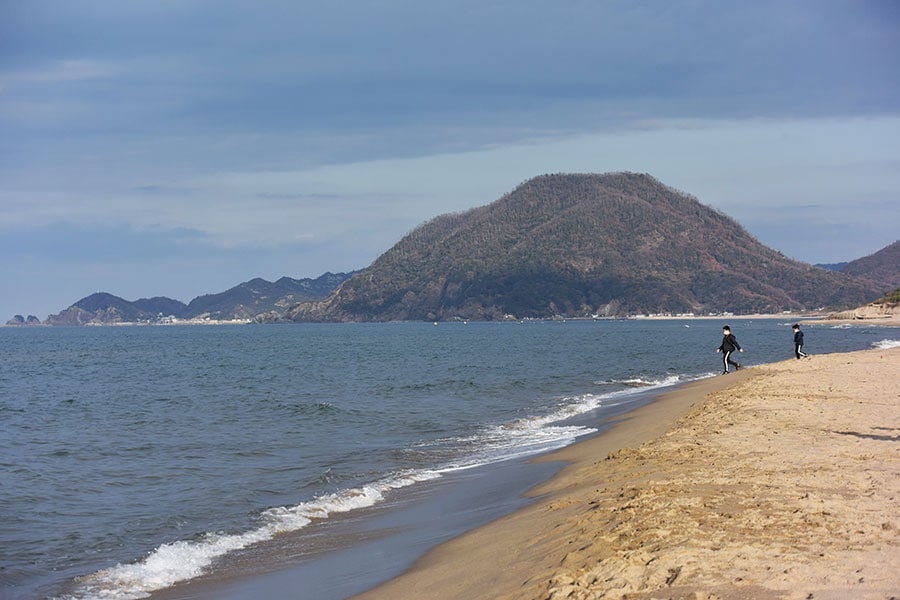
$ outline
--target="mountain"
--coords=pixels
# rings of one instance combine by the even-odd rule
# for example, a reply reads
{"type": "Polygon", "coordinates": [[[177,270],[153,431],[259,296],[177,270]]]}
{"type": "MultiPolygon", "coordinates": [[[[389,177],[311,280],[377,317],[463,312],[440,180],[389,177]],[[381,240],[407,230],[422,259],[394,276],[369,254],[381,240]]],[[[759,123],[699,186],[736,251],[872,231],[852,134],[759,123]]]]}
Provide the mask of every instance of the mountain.
{"type": "Polygon", "coordinates": [[[131,302],[105,292],[98,292],[82,299],[57,315],[49,315],[45,323],[52,325],[118,324],[123,323],[153,322],[164,316],[184,317],[187,306],[184,303],[164,297],[158,297],[131,302]]]}
{"type": "Polygon", "coordinates": [[[900,287],[900,239],[871,255],[851,261],[840,271],[846,274],[869,279],[877,283],[883,292],[900,287]]]}
{"type": "Polygon", "coordinates": [[[843,268],[847,266],[848,262],[842,262],[838,263],[816,263],[814,266],[825,269],[840,272],[843,268]]]}
{"type": "Polygon", "coordinates": [[[35,315],[30,315],[26,318],[21,315],[14,315],[12,319],[8,320],[6,323],[7,326],[23,326],[40,325],[41,323],[39,319],[35,315]]]}
{"type": "Polygon", "coordinates": [[[138,323],[153,323],[169,319],[232,320],[249,320],[260,314],[273,311],[282,311],[298,302],[323,299],[353,273],[327,273],[316,279],[294,279],[283,277],[274,283],[258,278],[241,284],[221,293],[197,297],[187,305],[180,301],[162,297],[129,301],[108,293],[98,292],[82,299],[57,315],[50,315],[44,323],[52,325],[72,325],[138,323]]]}
{"type": "Polygon", "coordinates": [[[333,274],[329,272],[315,279],[294,279],[283,277],[272,283],[258,277],[221,293],[201,296],[194,299],[187,305],[187,314],[192,318],[203,317],[219,320],[248,319],[269,311],[283,311],[297,303],[324,298],[351,275],[344,273],[333,274]]]}
{"type": "Polygon", "coordinates": [[[366,269],[350,278],[324,301],[296,305],[283,316],[291,321],[365,321],[534,318],[557,316],[614,316],[651,313],[768,312],[858,305],[878,297],[881,291],[871,282],[797,262],[761,244],[729,217],[645,174],[549,174],[531,179],[493,203],[461,213],[440,216],[413,230],[366,269]]]}

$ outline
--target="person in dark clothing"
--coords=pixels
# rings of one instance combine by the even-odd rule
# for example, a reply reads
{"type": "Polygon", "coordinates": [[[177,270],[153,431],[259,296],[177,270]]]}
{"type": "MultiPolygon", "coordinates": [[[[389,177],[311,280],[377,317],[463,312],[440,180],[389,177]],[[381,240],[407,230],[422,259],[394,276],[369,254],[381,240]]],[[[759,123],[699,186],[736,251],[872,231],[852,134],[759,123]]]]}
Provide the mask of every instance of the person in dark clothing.
{"type": "Polygon", "coordinates": [[[799,324],[793,325],[794,337],[795,355],[797,359],[799,359],[810,356],[801,350],[804,342],[804,333],[800,329],[799,324]]]}
{"type": "Polygon", "coordinates": [[[723,339],[721,345],[717,348],[717,352],[723,353],[723,374],[728,374],[729,370],[729,365],[733,365],[736,370],[742,368],[742,364],[731,360],[732,353],[736,350],[743,353],[743,350],[732,333],[729,326],[723,326],[723,339]]]}

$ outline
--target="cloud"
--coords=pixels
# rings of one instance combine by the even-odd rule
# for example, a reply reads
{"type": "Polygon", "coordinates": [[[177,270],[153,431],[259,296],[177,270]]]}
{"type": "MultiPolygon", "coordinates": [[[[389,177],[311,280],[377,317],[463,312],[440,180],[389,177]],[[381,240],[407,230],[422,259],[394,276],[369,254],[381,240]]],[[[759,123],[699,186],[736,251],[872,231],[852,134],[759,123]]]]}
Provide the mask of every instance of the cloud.
{"type": "Polygon", "coordinates": [[[340,198],[337,194],[329,194],[315,193],[311,194],[305,193],[281,193],[263,192],[256,195],[257,197],[266,200],[308,200],[321,201],[336,200],[340,198]]]}
{"type": "Polygon", "coordinates": [[[112,77],[116,74],[116,69],[112,64],[89,60],[69,59],[71,60],[62,60],[53,64],[29,70],[13,70],[6,72],[0,82],[0,89],[8,89],[16,86],[33,85],[49,85],[72,82],[105,79],[112,77]]]}
{"type": "Polygon", "coordinates": [[[201,231],[181,228],[175,229],[166,229],[159,227],[140,229],[129,227],[63,223],[36,223],[31,226],[25,225],[5,230],[0,240],[0,254],[14,260],[28,258],[54,259],[61,263],[81,261],[140,261],[150,257],[157,259],[180,256],[186,252],[201,249],[207,236],[201,231]]]}
{"type": "MultiPolygon", "coordinates": [[[[316,153],[296,149],[293,154],[311,160],[321,151],[327,160],[354,160],[407,153],[412,142],[423,152],[446,151],[452,132],[466,132],[456,140],[470,150],[517,134],[594,131],[646,118],[800,117],[897,109],[897,76],[890,57],[899,54],[900,42],[890,36],[897,26],[864,3],[758,3],[724,6],[712,1],[686,4],[573,2],[563,6],[549,2],[461,2],[451,6],[393,1],[356,3],[351,11],[324,4],[274,2],[262,6],[241,2],[151,6],[145,3],[87,3],[87,10],[62,10],[54,16],[23,10],[20,19],[47,27],[55,52],[68,56],[55,64],[83,65],[81,71],[115,73],[115,85],[71,87],[68,95],[78,112],[89,124],[154,137],[176,133],[202,143],[212,137],[277,136],[285,131],[310,137],[317,145],[316,153]],[[347,157],[343,135],[357,140],[368,132],[369,141],[347,157]],[[329,151],[326,132],[336,137],[344,152],[329,151]],[[414,139],[406,129],[424,127],[428,135],[414,139]],[[84,100],[96,103],[94,112],[82,112],[84,100]]],[[[20,55],[46,53],[28,26],[18,35],[20,55]]],[[[51,101],[39,88],[21,91],[20,104],[40,105],[51,101]]]]}
{"type": "Polygon", "coordinates": [[[489,203],[532,176],[550,172],[589,172],[628,171],[647,172],[740,220],[752,230],[769,222],[765,215],[794,214],[815,204],[818,217],[851,222],[868,220],[868,203],[890,204],[892,191],[900,188],[900,156],[893,141],[900,136],[898,119],[762,119],[751,121],[677,121],[670,128],[661,120],[639,131],[542,138],[523,143],[500,145],[475,151],[280,170],[196,170],[187,176],[134,186],[114,172],[70,193],[58,190],[43,202],[21,202],[0,221],[15,229],[26,223],[61,221],[84,226],[101,225],[135,231],[165,230],[202,232],[203,245],[222,248],[293,248],[300,254],[311,244],[342,245],[353,251],[366,263],[418,224],[441,213],[454,212],[489,203]]]}
{"type": "Polygon", "coordinates": [[[700,2],[688,4],[570,2],[462,2],[447,6],[408,1],[360,2],[351,11],[326,3],[94,2],[59,4],[50,12],[25,2],[7,9],[7,25],[0,33],[9,58],[0,63],[0,80],[17,82],[0,94],[0,111],[15,118],[0,122],[0,149],[17,171],[97,170],[153,170],[161,177],[199,168],[276,170],[477,150],[540,138],[641,128],[649,121],[813,117],[895,113],[900,107],[898,76],[891,57],[900,55],[897,22],[880,3],[764,2],[741,5],[700,2]]]}
{"type": "Polygon", "coordinates": [[[138,294],[140,275],[123,272],[129,260],[144,260],[143,277],[161,283],[185,271],[183,300],[203,279],[206,294],[255,276],[316,276],[322,271],[363,267],[414,226],[437,215],[488,203],[529,177],[549,171],[646,171],[737,218],[766,243],[805,260],[843,260],[876,249],[887,234],[899,190],[896,143],[900,110],[900,8],[893,2],[877,0],[728,3],[706,0],[687,3],[495,0],[443,3],[385,0],[340,4],[321,2],[219,0],[86,0],[76,3],[0,2],[0,236],[4,250],[18,268],[60,277],[53,264],[78,259],[78,272],[128,284],[138,294]],[[802,235],[780,225],[788,215],[809,225],[802,235]]]}

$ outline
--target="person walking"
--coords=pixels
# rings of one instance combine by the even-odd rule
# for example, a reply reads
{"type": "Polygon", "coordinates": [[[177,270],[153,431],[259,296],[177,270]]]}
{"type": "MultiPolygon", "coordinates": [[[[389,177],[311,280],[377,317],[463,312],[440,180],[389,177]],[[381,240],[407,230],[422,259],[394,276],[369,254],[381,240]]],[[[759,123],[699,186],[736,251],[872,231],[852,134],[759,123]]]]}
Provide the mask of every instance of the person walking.
{"type": "Polygon", "coordinates": [[[800,329],[799,324],[794,324],[792,328],[794,332],[794,341],[795,355],[797,359],[805,358],[809,356],[808,354],[802,351],[804,340],[804,333],[800,329]]]}
{"type": "Polygon", "coordinates": [[[742,364],[731,360],[732,353],[736,350],[743,352],[736,338],[728,325],[723,327],[723,339],[721,345],[717,348],[717,352],[723,353],[723,374],[729,374],[729,365],[733,365],[736,370],[742,368],[742,364]]]}

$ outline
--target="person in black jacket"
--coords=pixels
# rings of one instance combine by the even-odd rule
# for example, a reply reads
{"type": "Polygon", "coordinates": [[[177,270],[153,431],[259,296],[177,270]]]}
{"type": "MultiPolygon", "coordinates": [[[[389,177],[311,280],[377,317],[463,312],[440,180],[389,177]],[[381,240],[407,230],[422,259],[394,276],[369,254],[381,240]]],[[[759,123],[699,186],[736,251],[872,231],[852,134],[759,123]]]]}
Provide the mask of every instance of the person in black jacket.
{"type": "Polygon", "coordinates": [[[804,333],[800,329],[799,324],[793,324],[794,337],[795,355],[797,359],[808,357],[808,354],[802,351],[802,347],[804,342],[804,333]]]}
{"type": "Polygon", "coordinates": [[[735,370],[742,368],[742,364],[731,360],[731,354],[736,350],[743,353],[743,350],[732,333],[729,326],[727,325],[723,327],[723,339],[721,345],[717,348],[717,352],[723,352],[723,365],[724,369],[723,374],[728,374],[729,370],[729,365],[734,365],[735,370]]]}

